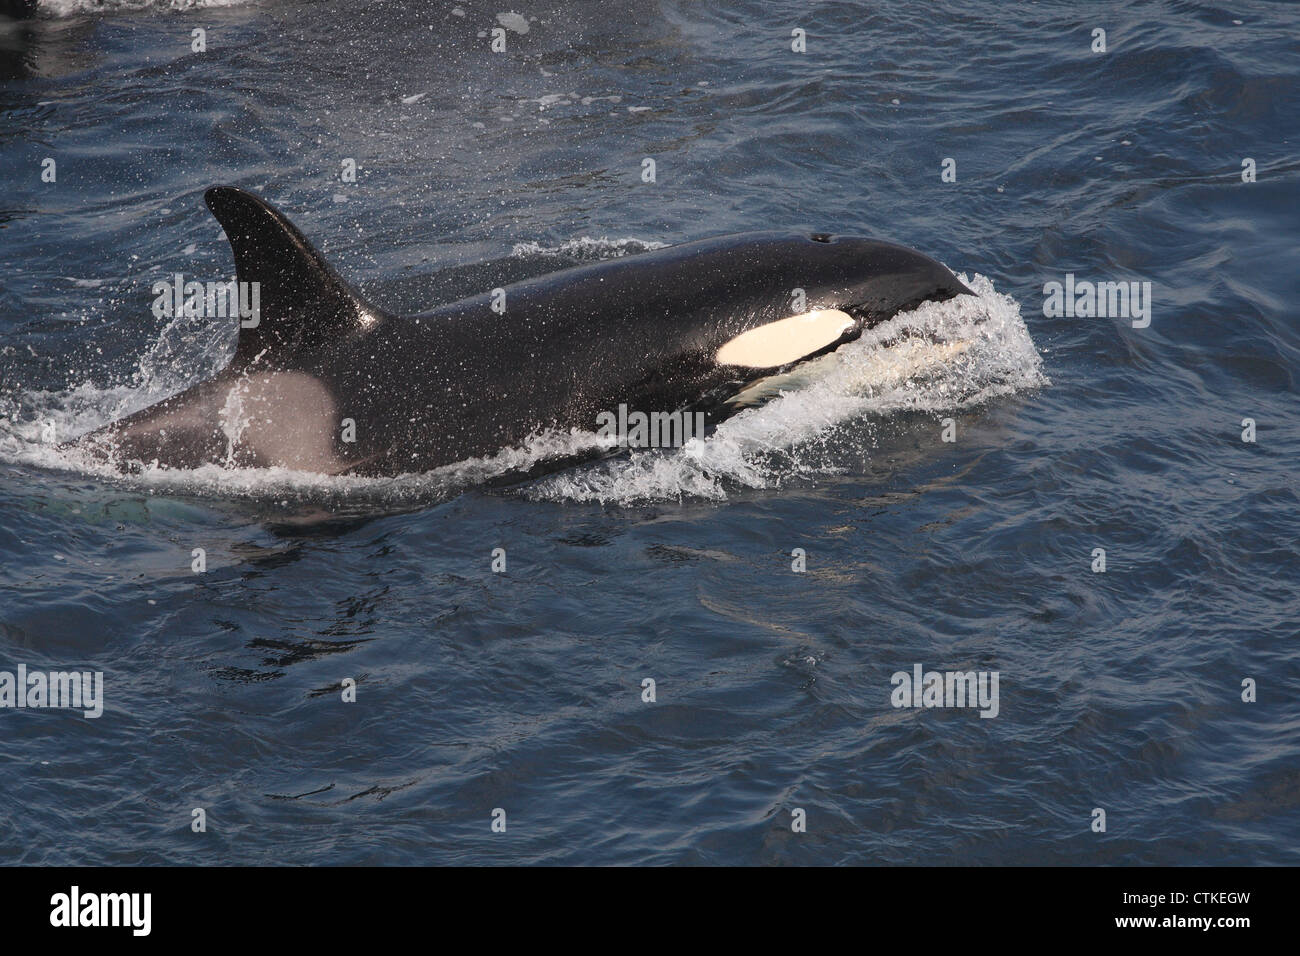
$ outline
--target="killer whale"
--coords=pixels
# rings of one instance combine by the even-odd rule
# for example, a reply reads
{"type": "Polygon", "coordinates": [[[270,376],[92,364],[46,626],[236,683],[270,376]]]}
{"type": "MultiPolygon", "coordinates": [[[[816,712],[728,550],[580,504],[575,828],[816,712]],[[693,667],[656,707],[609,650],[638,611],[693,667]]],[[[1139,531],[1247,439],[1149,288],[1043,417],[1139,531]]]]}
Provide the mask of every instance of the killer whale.
{"type": "Polygon", "coordinates": [[[241,327],[233,359],[218,375],[69,443],[126,471],[149,465],[188,469],[208,464],[383,476],[420,472],[520,445],[532,434],[547,428],[594,430],[598,416],[622,407],[649,413],[705,411],[716,419],[727,415],[727,401],[754,383],[837,348],[901,311],[970,292],[946,267],[916,251],[889,242],[825,234],[751,233],[707,239],[554,272],[412,315],[400,317],[366,300],[340,276],[287,218],[263,199],[233,186],[207,189],[204,200],[224,230],[234,255],[237,282],[260,287],[260,315],[255,327],[241,327]]]}

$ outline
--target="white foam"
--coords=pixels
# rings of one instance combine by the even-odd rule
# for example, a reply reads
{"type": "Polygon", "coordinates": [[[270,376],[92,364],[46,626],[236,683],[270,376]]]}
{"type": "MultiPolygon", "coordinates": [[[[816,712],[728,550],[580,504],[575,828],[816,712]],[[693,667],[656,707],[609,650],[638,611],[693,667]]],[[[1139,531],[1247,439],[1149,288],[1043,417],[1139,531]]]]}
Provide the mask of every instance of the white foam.
{"type": "Polygon", "coordinates": [[[629,237],[621,239],[580,237],[575,239],[566,240],[555,246],[548,246],[532,241],[513,244],[512,255],[517,258],[531,258],[541,256],[559,256],[581,259],[607,259],[665,248],[666,243],[629,237]]]}
{"type": "Polygon", "coordinates": [[[496,20],[503,27],[517,34],[523,35],[529,33],[529,24],[527,19],[522,15],[512,11],[510,12],[500,12],[496,14],[496,20]]]}
{"type": "MultiPolygon", "coordinates": [[[[961,278],[977,293],[904,313],[864,334],[862,338],[767,385],[776,396],[723,422],[705,439],[693,439],[680,449],[633,451],[549,475],[524,486],[521,493],[536,499],[614,503],[691,498],[722,499],[737,488],[772,488],[792,479],[835,471],[824,453],[839,425],[907,410],[936,413],[966,408],[1003,395],[1048,384],[1016,301],[995,291],[987,277],[961,278]]],[[[390,503],[428,501],[503,476],[520,474],[553,459],[588,455],[609,449],[610,441],[591,430],[542,431],[516,447],[421,474],[386,478],[335,476],[281,469],[228,468],[213,464],[186,471],[154,466],[127,477],[81,453],[55,445],[145,406],[212,375],[228,362],[231,344],[207,323],[181,318],[170,323],[141,363],[134,383],[107,389],[85,383],[63,392],[27,392],[0,396],[0,461],[93,474],[145,490],[226,497],[355,499],[390,503]]]]}
{"type": "Polygon", "coordinates": [[[43,15],[62,18],[86,14],[98,14],[108,12],[153,9],[165,9],[179,11],[204,8],[241,6],[250,0],[38,0],[38,10],[43,15]]]}

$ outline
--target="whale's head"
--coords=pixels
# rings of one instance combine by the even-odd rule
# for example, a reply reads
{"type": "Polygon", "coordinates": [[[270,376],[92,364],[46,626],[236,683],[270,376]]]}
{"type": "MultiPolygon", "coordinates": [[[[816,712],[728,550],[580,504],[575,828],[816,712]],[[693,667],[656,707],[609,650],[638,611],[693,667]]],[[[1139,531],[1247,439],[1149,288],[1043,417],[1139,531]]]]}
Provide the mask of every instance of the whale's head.
{"type": "Polygon", "coordinates": [[[759,298],[764,307],[745,309],[744,329],[737,336],[731,328],[713,356],[718,365],[755,370],[770,370],[818,356],[860,336],[862,332],[926,302],[944,302],[958,295],[973,294],[946,266],[912,249],[880,240],[815,232],[791,236],[787,235],[745,245],[748,256],[765,261],[767,284],[759,298]]]}
{"type": "Polygon", "coordinates": [[[807,234],[810,257],[817,262],[828,286],[835,289],[835,306],[868,328],[928,301],[943,302],[958,295],[974,295],[945,265],[910,248],[880,240],[815,232],[807,234]]]}

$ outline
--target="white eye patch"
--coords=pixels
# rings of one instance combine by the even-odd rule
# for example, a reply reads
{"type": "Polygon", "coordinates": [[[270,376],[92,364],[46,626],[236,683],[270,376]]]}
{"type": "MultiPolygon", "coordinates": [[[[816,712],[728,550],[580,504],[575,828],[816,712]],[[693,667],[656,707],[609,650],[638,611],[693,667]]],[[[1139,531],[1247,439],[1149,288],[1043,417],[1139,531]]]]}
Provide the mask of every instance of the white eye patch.
{"type": "Polygon", "coordinates": [[[791,363],[814,353],[836,342],[854,324],[854,320],[842,310],[829,309],[814,311],[781,319],[743,333],[723,345],[716,354],[718,364],[755,368],[773,368],[791,363]]]}

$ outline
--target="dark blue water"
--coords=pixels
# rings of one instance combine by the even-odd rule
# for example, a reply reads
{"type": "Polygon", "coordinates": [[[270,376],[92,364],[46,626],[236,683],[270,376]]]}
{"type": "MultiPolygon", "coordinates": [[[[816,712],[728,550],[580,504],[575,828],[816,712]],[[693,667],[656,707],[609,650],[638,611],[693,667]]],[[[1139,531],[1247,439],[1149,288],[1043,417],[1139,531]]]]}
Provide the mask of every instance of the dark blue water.
{"type": "Polygon", "coordinates": [[[1286,2],[1006,3],[601,2],[529,5],[525,19],[492,5],[264,2],[219,6],[45,0],[37,20],[0,26],[0,669],[103,671],[104,714],[0,709],[0,860],[11,863],[1300,863],[1300,576],[1297,227],[1300,10],[1286,2]],[[953,354],[899,354],[867,336],[691,449],[640,453],[515,484],[495,480],[575,437],[553,435],[448,472],[381,481],[215,469],[124,477],[86,471],[52,446],[210,375],[230,358],[234,326],[153,317],[150,283],[162,275],[226,279],[232,259],[201,193],[220,181],[256,190],[283,208],[346,276],[390,309],[415,310],[574,263],[729,232],[786,227],[874,235],[921,249],[966,276],[981,294],[896,320],[955,342],[953,354]],[[894,708],[891,675],[914,668],[999,673],[999,711],[894,708]],[[1151,282],[1150,318],[1044,316],[1044,284],[1076,280],[1151,282]],[[489,52],[491,28],[504,25],[507,52],[489,52]],[[807,52],[791,51],[792,29],[807,30],[807,52]]]}

